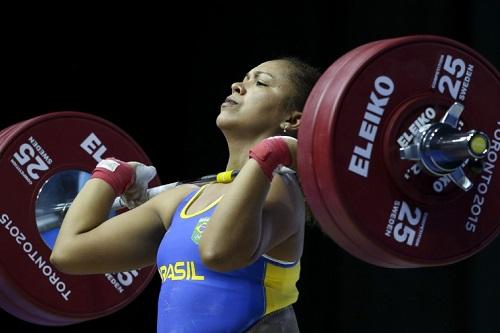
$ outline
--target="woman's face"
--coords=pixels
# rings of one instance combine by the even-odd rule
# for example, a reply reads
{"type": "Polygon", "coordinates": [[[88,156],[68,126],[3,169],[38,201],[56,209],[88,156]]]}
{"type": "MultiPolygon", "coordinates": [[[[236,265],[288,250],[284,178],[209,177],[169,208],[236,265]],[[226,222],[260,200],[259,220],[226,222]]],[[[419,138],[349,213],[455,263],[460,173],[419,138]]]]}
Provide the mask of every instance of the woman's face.
{"type": "Polygon", "coordinates": [[[284,109],[287,101],[287,97],[292,95],[293,91],[293,86],[288,77],[289,67],[289,63],[284,60],[275,60],[263,63],[249,71],[245,76],[241,82],[234,83],[231,87],[232,93],[227,98],[221,106],[221,111],[217,119],[217,126],[223,130],[238,130],[238,134],[244,134],[257,137],[274,135],[280,131],[279,127],[280,123],[287,119],[287,114],[284,109]]]}

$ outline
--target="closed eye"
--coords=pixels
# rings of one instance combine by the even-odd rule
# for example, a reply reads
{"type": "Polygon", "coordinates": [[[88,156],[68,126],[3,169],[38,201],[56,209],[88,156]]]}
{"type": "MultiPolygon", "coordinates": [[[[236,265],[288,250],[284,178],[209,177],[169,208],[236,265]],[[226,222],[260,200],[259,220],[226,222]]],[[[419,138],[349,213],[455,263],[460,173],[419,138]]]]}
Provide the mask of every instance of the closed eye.
{"type": "Polygon", "coordinates": [[[266,86],[267,88],[268,85],[260,81],[256,81],[256,85],[259,86],[266,86]]]}

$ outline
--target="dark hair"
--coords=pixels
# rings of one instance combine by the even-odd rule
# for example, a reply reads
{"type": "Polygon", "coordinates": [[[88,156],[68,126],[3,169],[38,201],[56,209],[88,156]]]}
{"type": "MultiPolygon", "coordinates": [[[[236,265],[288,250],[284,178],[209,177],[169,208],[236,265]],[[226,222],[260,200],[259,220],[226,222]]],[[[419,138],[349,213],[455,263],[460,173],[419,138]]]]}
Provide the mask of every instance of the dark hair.
{"type": "Polygon", "coordinates": [[[296,57],[281,57],[276,60],[286,61],[291,64],[290,69],[289,76],[295,88],[295,94],[289,97],[286,103],[286,110],[293,110],[302,111],[310,92],[321,75],[320,70],[315,67],[296,57]]]}
{"type": "MultiPolygon", "coordinates": [[[[281,57],[276,60],[286,61],[291,64],[290,69],[289,76],[294,86],[295,94],[289,97],[287,101],[284,109],[288,111],[293,110],[302,111],[309,95],[312,89],[320,77],[322,72],[317,68],[296,57],[281,57]]],[[[305,206],[305,214],[306,224],[310,226],[317,226],[317,222],[309,206],[306,201],[305,206]]],[[[302,192],[303,192],[301,184],[300,186],[302,192]]]]}

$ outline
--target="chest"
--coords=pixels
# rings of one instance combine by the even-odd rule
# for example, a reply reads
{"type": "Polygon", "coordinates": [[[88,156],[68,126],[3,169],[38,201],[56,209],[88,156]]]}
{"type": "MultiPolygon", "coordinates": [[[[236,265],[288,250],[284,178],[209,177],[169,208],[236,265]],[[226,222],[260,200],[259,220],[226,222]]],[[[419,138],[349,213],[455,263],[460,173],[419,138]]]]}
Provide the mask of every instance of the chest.
{"type": "Polygon", "coordinates": [[[199,192],[187,203],[185,211],[186,215],[196,214],[196,213],[204,210],[208,207],[212,205],[216,202],[226,193],[230,186],[230,184],[223,184],[215,183],[213,184],[209,184],[201,188],[199,192]]]}

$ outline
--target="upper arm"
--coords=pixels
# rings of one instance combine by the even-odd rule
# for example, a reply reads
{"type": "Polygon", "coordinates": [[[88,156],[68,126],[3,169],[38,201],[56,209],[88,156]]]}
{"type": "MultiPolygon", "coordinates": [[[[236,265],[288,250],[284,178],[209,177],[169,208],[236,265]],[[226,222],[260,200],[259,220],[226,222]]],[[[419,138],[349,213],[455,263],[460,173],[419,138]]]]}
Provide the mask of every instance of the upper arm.
{"type": "Polygon", "coordinates": [[[305,219],[305,206],[303,197],[297,182],[287,176],[283,176],[273,181],[271,188],[264,204],[262,215],[262,219],[261,240],[254,258],[257,258],[264,254],[268,253],[281,245],[287,240],[301,232],[305,219]]]}
{"type": "Polygon", "coordinates": [[[68,244],[60,244],[59,254],[52,259],[57,267],[68,273],[79,274],[87,274],[125,271],[155,264],[156,252],[178,204],[187,192],[187,187],[179,187],[162,193],[136,208],[115,216],[89,231],[78,235],[73,239],[66,242],[68,244]]]}

